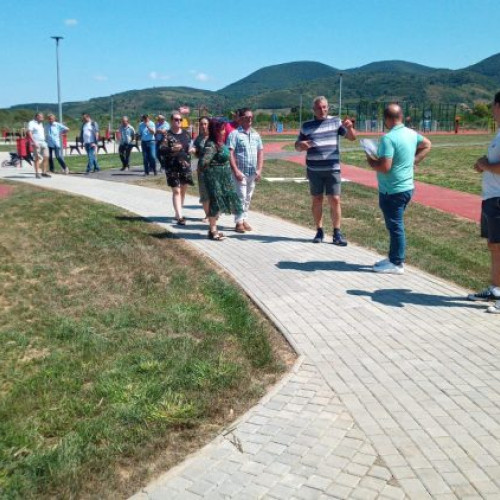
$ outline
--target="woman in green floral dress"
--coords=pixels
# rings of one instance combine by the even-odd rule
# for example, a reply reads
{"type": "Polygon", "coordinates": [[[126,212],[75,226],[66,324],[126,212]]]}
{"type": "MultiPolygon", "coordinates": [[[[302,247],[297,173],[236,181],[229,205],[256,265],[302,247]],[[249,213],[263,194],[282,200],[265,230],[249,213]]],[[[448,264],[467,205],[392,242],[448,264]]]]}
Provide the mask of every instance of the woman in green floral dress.
{"type": "Polygon", "coordinates": [[[201,174],[206,187],[209,201],[209,208],[208,215],[210,227],[208,234],[208,238],[219,241],[224,239],[224,235],[217,230],[217,220],[220,213],[234,214],[238,214],[242,212],[242,207],[234,186],[231,174],[229,160],[230,156],[228,148],[224,145],[225,135],[225,123],[216,119],[211,119],[209,123],[209,135],[202,152],[200,159],[198,168],[201,169],[201,174]]]}

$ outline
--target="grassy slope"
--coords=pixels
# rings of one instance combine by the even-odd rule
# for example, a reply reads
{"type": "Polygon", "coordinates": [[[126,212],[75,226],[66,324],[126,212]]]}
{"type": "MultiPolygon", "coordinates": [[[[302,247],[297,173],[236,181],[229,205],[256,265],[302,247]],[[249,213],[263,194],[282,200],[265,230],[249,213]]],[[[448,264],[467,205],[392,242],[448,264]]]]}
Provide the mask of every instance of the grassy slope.
{"type": "Polygon", "coordinates": [[[278,378],[290,353],[268,322],[263,319],[227,277],[221,276],[183,242],[170,238],[162,229],[112,207],[53,192],[16,185],[13,196],[0,200],[1,213],[0,272],[0,336],[2,344],[0,372],[0,496],[6,498],[84,497],[98,494],[99,498],[127,496],[156,471],[165,469],[210,438],[227,422],[262,395],[267,385],[278,378]]]}

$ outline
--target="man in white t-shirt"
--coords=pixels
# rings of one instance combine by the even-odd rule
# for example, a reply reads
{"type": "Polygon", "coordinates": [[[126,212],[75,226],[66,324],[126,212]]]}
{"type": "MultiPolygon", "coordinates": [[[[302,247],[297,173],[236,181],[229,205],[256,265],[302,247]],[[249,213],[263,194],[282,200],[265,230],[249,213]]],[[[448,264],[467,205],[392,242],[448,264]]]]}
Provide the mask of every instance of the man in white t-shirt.
{"type": "Polygon", "coordinates": [[[82,116],[82,125],[80,131],[80,142],[83,144],[88,156],[88,162],[86,172],[88,175],[91,171],[96,172],[100,171],[100,169],[97,158],[98,147],[97,143],[99,139],[99,128],[97,122],[93,121],[88,113],[84,113],[82,116]]]}
{"type": "MultiPolygon", "coordinates": [[[[488,154],[478,159],[474,166],[475,171],[482,173],[482,191],[481,236],[487,238],[488,246],[491,256],[491,285],[484,290],[468,296],[468,300],[479,301],[495,301],[494,305],[488,307],[486,312],[500,314],[500,130],[488,147],[488,154]]],[[[497,92],[494,98],[492,109],[494,119],[498,127],[500,127],[500,92],[497,92]]]]}
{"type": "Polygon", "coordinates": [[[51,175],[47,173],[47,167],[49,152],[48,145],[46,141],[45,134],[44,123],[43,125],[44,115],[41,113],[37,113],[32,121],[30,121],[28,125],[27,136],[32,145],[33,150],[35,174],[36,178],[47,177],[51,177],[51,175]],[[41,168],[42,172],[40,176],[39,169],[40,160],[42,163],[41,168]]]}

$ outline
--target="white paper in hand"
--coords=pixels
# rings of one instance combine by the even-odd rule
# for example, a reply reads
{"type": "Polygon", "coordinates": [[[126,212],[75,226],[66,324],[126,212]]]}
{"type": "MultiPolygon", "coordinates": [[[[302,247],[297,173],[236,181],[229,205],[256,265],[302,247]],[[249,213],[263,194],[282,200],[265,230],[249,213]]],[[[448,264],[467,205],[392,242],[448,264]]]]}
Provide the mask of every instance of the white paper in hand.
{"type": "Polygon", "coordinates": [[[370,158],[374,159],[378,159],[377,151],[378,149],[377,143],[373,140],[364,138],[360,140],[360,143],[363,148],[365,152],[370,158]]]}

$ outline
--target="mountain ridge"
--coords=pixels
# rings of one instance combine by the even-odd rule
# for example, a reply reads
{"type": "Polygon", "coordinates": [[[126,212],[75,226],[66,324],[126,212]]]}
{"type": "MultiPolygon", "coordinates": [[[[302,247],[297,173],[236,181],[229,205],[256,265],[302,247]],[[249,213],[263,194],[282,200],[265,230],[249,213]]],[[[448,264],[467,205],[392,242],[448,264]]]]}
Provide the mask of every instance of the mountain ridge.
{"type": "MultiPolygon", "coordinates": [[[[343,70],[316,61],[294,61],[264,67],[216,91],[211,91],[186,87],[155,87],[143,89],[133,89],[103,97],[95,97],[86,101],[74,101],[63,103],[65,114],[75,117],[83,112],[102,115],[108,113],[112,97],[116,114],[128,114],[133,116],[144,112],[167,113],[181,105],[187,105],[193,108],[207,107],[213,114],[221,114],[227,110],[243,106],[266,109],[296,108],[301,94],[305,102],[317,95],[325,95],[331,99],[338,99],[339,76],[343,74],[343,102],[376,101],[396,100],[400,101],[458,103],[474,104],[479,101],[489,101],[500,86],[500,52],[469,66],[456,70],[436,68],[402,60],[377,61],[361,66],[343,70]]],[[[56,103],[31,103],[12,106],[6,110],[37,109],[54,112],[58,109],[56,103]]]]}

